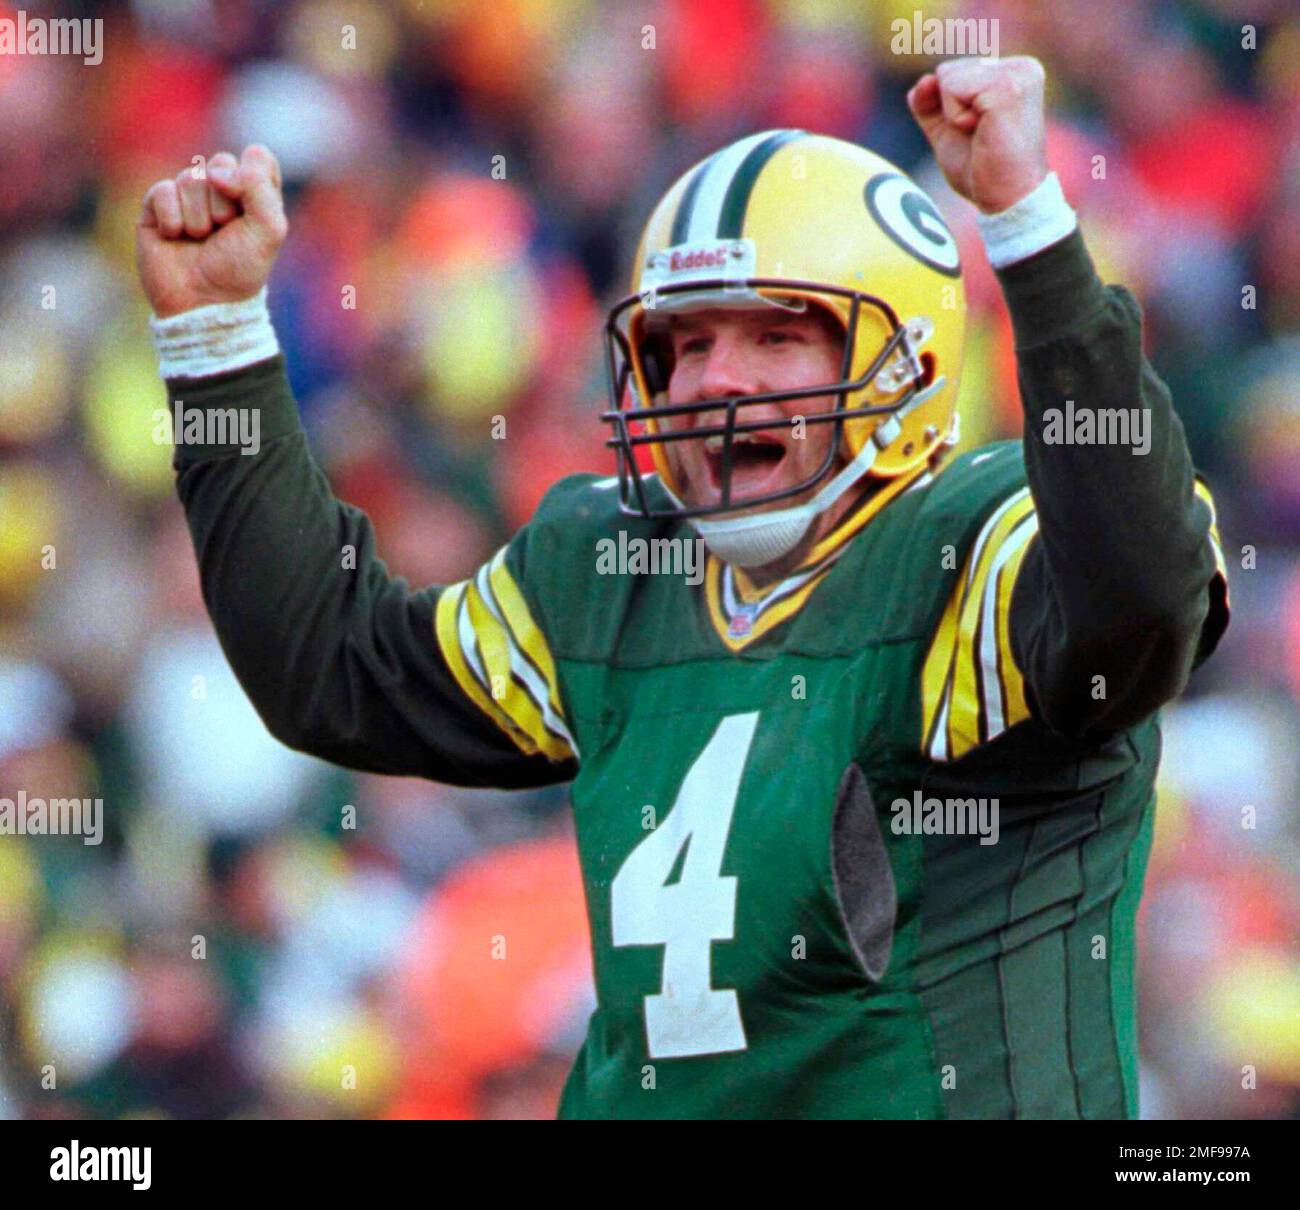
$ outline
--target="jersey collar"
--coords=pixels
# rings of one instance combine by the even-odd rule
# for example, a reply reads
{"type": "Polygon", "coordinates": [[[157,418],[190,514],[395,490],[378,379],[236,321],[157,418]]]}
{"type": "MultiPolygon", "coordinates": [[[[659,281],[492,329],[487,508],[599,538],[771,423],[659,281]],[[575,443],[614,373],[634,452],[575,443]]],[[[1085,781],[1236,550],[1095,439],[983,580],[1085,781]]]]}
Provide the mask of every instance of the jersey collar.
{"type": "Polygon", "coordinates": [[[707,559],[704,586],[709,616],[719,638],[732,653],[743,650],[798,612],[846,549],[850,540],[896,496],[931,479],[924,465],[911,474],[898,477],[864,498],[826,535],[816,543],[804,560],[785,578],[759,588],[743,569],[726,564],[710,553],[707,559]]]}

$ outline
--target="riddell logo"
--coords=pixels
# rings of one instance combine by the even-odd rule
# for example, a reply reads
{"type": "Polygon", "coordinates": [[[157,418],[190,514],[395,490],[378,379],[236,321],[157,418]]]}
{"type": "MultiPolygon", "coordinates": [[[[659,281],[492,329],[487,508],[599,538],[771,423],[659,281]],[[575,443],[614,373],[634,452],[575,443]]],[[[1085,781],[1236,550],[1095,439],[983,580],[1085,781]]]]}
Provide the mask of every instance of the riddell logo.
{"type": "Polygon", "coordinates": [[[745,238],[711,240],[680,244],[651,252],[645,261],[639,293],[652,292],[659,286],[677,285],[720,278],[732,282],[755,276],[757,256],[753,240],[745,238]]]}
{"type": "Polygon", "coordinates": [[[709,249],[699,249],[684,253],[680,252],[672,252],[669,264],[669,272],[673,273],[700,268],[715,268],[724,266],[728,258],[728,251],[726,246],[709,249]]]}
{"type": "Polygon", "coordinates": [[[660,286],[684,286],[694,282],[706,282],[719,277],[725,282],[742,282],[745,278],[757,276],[754,267],[758,260],[753,239],[708,239],[693,243],[673,244],[672,248],[661,248],[647,256],[641,275],[641,294],[651,296],[647,308],[655,306],[654,291],[660,286]]]}

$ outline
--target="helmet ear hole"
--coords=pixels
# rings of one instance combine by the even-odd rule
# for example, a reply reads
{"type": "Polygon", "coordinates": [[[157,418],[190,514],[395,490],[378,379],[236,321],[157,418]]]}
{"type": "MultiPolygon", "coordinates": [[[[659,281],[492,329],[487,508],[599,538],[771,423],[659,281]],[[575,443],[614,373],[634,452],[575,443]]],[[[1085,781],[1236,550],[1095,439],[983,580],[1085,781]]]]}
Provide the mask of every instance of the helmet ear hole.
{"type": "Polygon", "coordinates": [[[642,344],[641,355],[641,363],[647,386],[652,397],[667,391],[671,370],[671,361],[669,351],[664,348],[661,340],[648,339],[642,344]]]}
{"type": "Polygon", "coordinates": [[[935,379],[936,361],[934,354],[930,352],[925,352],[920,355],[919,360],[923,373],[920,385],[923,388],[930,386],[935,379]]]}

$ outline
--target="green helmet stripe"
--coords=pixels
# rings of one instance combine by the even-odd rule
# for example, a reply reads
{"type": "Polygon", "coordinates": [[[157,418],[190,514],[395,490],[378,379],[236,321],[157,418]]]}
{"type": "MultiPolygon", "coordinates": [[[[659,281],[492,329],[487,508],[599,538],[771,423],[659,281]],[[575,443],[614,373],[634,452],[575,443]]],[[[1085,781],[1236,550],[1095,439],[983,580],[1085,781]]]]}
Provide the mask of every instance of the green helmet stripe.
{"type": "Polygon", "coordinates": [[[746,210],[754,187],[761,172],[778,150],[790,142],[803,136],[804,132],[799,130],[785,130],[777,132],[751,149],[734,173],[722,203],[716,235],[718,239],[735,239],[741,237],[746,210]]]}
{"type": "Polygon", "coordinates": [[[685,241],[689,228],[691,216],[702,182],[717,157],[716,153],[701,164],[689,182],[678,205],[672,224],[669,245],[676,245],[685,241]]]}

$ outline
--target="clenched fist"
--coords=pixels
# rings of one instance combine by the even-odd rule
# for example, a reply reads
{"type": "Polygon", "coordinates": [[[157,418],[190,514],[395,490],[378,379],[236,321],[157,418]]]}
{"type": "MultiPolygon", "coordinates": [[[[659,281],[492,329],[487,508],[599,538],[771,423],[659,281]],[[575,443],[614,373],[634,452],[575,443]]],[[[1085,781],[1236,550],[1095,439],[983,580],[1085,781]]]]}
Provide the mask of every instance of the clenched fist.
{"type": "Polygon", "coordinates": [[[186,168],[176,178],[157,181],[146,193],[136,231],[137,267],[143,287],[155,315],[162,319],[203,305],[239,301],[256,295],[264,285],[289,228],[283,206],[280,168],[274,155],[262,145],[249,145],[238,160],[232,153],[220,152],[209,159],[205,178],[186,168]]]}
{"type": "Polygon", "coordinates": [[[952,188],[987,214],[1001,212],[1023,198],[1043,181],[1048,173],[1044,102],[1044,71],[1040,61],[1027,55],[992,61],[969,58],[946,61],[920,79],[907,94],[909,108],[928,139],[939,166],[952,188]]]}

